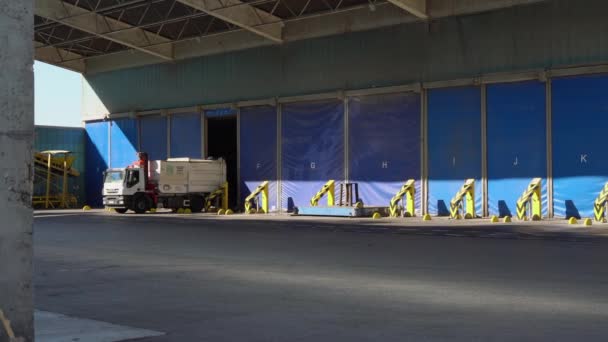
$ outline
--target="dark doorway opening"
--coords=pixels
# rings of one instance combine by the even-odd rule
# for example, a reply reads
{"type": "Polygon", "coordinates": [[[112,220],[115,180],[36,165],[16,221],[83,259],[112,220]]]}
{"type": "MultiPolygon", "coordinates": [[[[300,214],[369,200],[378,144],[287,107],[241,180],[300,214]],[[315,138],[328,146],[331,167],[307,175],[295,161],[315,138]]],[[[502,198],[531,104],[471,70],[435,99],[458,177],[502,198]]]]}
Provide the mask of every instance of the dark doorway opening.
{"type": "Polygon", "coordinates": [[[212,118],[207,118],[207,157],[222,158],[226,161],[227,171],[227,180],[229,184],[229,207],[235,210],[237,202],[237,149],[237,118],[231,115],[230,117],[212,118]]]}

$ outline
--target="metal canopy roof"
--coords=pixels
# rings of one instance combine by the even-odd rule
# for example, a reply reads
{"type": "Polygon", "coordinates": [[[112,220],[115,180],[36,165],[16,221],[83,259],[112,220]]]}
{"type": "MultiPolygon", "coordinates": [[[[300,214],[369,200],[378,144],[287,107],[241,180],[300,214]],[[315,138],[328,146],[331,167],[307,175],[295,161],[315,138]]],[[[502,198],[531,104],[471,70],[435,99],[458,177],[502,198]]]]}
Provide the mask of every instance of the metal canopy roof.
{"type": "MultiPolygon", "coordinates": [[[[193,39],[197,41],[222,34],[242,31],[261,39],[266,44],[280,44],[291,39],[285,34],[285,26],[294,21],[306,20],[312,21],[316,18],[352,12],[353,18],[375,12],[378,19],[386,19],[388,11],[401,17],[403,22],[491,9],[538,1],[534,0],[433,0],[214,0],[35,0],[35,37],[36,59],[84,73],[87,60],[121,52],[144,53],[161,62],[181,59],[175,52],[176,44],[193,39]]],[[[378,26],[393,24],[396,21],[378,20],[378,26]]],[[[314,32],[298,39],[315,37],[314,32]]],[[[329,34],[320,32],[318,36],[329,34]]],[[[348,27],[341,29],[347,31],[348,27]]]]}

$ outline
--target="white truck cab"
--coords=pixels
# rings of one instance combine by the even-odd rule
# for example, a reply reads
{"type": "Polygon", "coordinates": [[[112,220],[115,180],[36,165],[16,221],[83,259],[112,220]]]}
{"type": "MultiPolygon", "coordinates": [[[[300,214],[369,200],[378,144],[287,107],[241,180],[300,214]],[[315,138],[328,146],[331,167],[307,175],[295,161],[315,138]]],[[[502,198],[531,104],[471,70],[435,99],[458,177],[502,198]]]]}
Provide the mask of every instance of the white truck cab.
{"type": "MultiPolygon", "coordinates": [[[[103,204],[107,207],[112,207],[118,212],[125,212],[129,209],[132,209],[132,201],[134,196],[139,193],[145,192],[146,186],[143,168],[138,168],[131,167],[129,168],[117,168],[109,169],[104,173],[103,196],[103,204]]],[[[149,208],[144,208],[143,212],[149,208]]]]}

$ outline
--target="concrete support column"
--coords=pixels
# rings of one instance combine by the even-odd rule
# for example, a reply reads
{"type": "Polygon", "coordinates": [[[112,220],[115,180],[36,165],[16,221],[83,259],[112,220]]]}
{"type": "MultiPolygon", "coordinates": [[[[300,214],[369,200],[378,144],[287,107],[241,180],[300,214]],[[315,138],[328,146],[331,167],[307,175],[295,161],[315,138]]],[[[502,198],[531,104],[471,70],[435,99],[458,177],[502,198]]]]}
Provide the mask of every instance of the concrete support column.
{"type": "MultiPolygon", "coordinates": [[[[22,337],[27,341],[33,341],[32,255],[32,211],[31,207],[32,179],[32,149],[34,121],[33,91],[33,23],[34,19],[33,0],[0,0],[0,307],[8,318],[17,337],[22,337]]],[[[4,329],[0,323],[0,341],[8,341],[4,329]]]]}

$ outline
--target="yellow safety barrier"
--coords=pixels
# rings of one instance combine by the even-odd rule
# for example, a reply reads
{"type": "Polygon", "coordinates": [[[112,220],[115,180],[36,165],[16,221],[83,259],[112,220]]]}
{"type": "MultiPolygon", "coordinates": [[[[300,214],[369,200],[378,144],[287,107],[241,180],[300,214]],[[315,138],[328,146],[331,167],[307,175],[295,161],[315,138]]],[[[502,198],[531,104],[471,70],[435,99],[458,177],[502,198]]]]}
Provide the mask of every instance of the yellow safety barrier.
{"type": "Polygon", "coordinates": [[[405,196],[404,206],[404,210],[403,215],[407,217],[411,217],[415,216],[415,179],[409,179],[401,188],[397,194],[391,199],[389,208],[391,217],[398,217],[401,212],[402,207],[398,204],[402,201],[405,196]]]}
{"type": "Polygon", "coordinates": [[[256,212],[268,213],[269,211],[268,199],[269,195],[269,181],[265,181],[259,185],[250,195],[246,197],[245,202],[245,213],[252,213],[252,209],[254,209],[254,205],[255,203],[257,208],[256,212]],[[259,204],[259,198],[261,194],[261,207],[259,204]]]}
{"type": "Polygon", "coordinates": [[[205,207],[207,212],[214,205],[213,201],[219,198],[221,199],[221,210],[222,208],[225,212],[228,208],[229,185],[226,181],[221,187],[210,194],[207,196],[205,207]]]}
{"type": "Polygon", "coordinates": [[[318,191],[316,195],[311,198],[310,202],[311,206],[315,207],[318,206],[318,203],[323,196],[327,195],[327,206],[334,206],[335,202],[335,182],[334,180],[330,180],[324,185],[323,185],[322,189],[318,191]]]}
{"type": "Polygon", "coordinates": [[[606,183],[604,187],[596,199],[594,203],[594,216],[595,220],[599,222],[603,222],[605,219],[606,204],[608,201],[608,183],[606,183]]]}
{"type": "Polygon", "coordinates": [[[534,178],[528,186],[528,187],[521,196],[518,200],[516,205],[518,219],[523,220],[528,219],[528,211],[532,212],[531,213],[531,219],[534,221],[540,220],[542,216],[542,202],[541,198],[542,178],[534,178]]]}
{"type": "Polygon", "coordinates": [[[475,204],[475,179],[467,179],[464,184],[458,192],[450,202],[450,217],[454,219],[458,219],[463,217],[460,212],[462,208],[464,212],[464,218],[469,219],[476,217],[475,204]]]}

